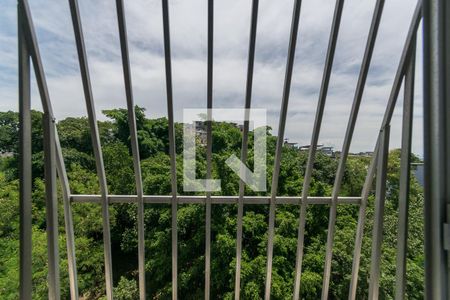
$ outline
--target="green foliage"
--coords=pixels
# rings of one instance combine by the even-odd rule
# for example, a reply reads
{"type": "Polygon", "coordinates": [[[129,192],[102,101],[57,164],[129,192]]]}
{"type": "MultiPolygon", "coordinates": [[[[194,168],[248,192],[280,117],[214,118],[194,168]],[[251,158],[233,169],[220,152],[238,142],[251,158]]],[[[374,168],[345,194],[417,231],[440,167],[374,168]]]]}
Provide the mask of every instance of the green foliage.
{"type": "Polygon", "coordinates": [[[124,144],[117,142],[118,143],[108,144],[103,147],[103,155],[105,166],[106,175],[108,179],[109,189],[111,194],[129,194],[134,193],[134,180],[133,161],[131,156],[130,156],[127,148],[124,144]]]}
{"type": "MultiPolygon", "coordinates": [[[[168,154],[169,147],[168,134],[168,123],[166,118],[150,119],[145,119],[145,109],[136,106],[135,110],[137,133],[139,144],[140,158],[144,159],[162,152],[168,154]]],[[[117,139],[129,147],[131,153],[130,135],[128,117],[128,113],[126,109],[103,110],[104,114],[113,121],[114,126],[112,131],[117,139]]],[[[181,153],[182,145],[182,128],[181,124],[175,124],[175,136],[177,149],[176,153],[181,153]]]]}
{"type": "Polygon", "coordinates": [[[87,153],[92,154],[92,146],[90,133],[88,121],[87,117],[75,118],[70,117],[63,120],[58,123],[58,134],[60,139],[61,147],[67,149],[75,149],[82,153],[87,153]]]}
{"type": "Polygon", "coordinates": [[[114,298],[118,300],[134,300],[139,298],[139,292],[137,286],[136,281],[132,280],[128,280],[127,278],[123,277],[121,277],[118,284],[114,289],[114,298]]]}
{"type": "Polygon", "coordinates": [[[17,113],[10,111],[6,112],[0,112],[0,152],[17,152],[18,142],[19,122],[19,118],[17,113]]]}
{"type": "MultiPolygon", "coordinates": [[[[16,112],[9,111],[7,112],[0,112],[0,153],[11,152],[16,154],[18,152],[19,140],[19,114],[16,112]]],[[[43,131],[42,126],[42,113],[34,110],[32,110],[31,115],[32,131],[31,129],[32,144],[33,152],[37,152],[42,151],[43,147],[42,140],[42,135],[43,131]]]]}
{"type": "MultiPolygon", "coordinates": [[[[80,295],[85,299],[102,299],[104,295],[103,231],[101,207],[98,203],[72,203],[80,295]]],[[[1,299],[18,299],[18,240],[19,232],[17,155],[0,159],[0,291],[1,299]]],[[[198,299],[203,297],[204,289],[205,210],[202,204],[180,205],[178,207],[178,272],[179,294],[182,299],[198,299]]],[[[144,210],[147,288],[148,297],[152,299],[168,299],[171,295],[171,208],[165,204],[146,204],[144,210]]],[[[137,206],[133,204],[114,204],[110,207],[115,299],[138,299],[137,275],[137,206]]],[[[109,121],[98,122],[109,192],[113,194],[132,194],[136,193],[127,109],[104,110],[109,121]]],[[[144,109],[136,107],[136,120],[141,160],[144,193],[150,195],[171,195],[171,184],[167,118],[146,119],[144,109]]],[[[88,122],[87,118],[66,118],[57,124],[72,194],[100,194],[88,122]]],[[[233,205],[213,205],[212,213],[211,297],[215,299],[234,299],[234,287],[237,207],[233,205]]],[[[244,210],[241,290],[243,299],[262,299],[264,291],[266,266],[268,205],[246,205],[244,210]]],[[[45,188],[43,174],[42,128],[42,113],[33,111],[33,269],[34,299],[47,299],[47,256],[45,212],[45,188]]],[[[299,209],[298,205],[277,205],[272,284],[272,299],[292,299],[297,240],[299,209]]],[[[329,205],[309,205],[307,211],[304,253],[302,269],[301,296],[305,299],[320,298],[329,214],[329,205]]],[[[394,289],[400,159],[400,150],[392,150],[389,156],[380,288],[380,298],[392,299],[394,289]]],[[[358,207],[351,205],[338,206],[332,265],[330,298],[341,299],[347,296],[351,271],[358,207]]],[[[424,259],[423,246],[423,189],[412,176],[410,191],[407,285],[407,297],[413,299],[423,298],[424,259]]],[[[224,163],[232,155],[240,156],[241,132],[234,124],[213,122],[213,178],[221,178],[222,195],[238,195],[240,178],[224,163]]],[[[277,195],[300,196],[308,153],[284,146],[277,195]]],[[[315,162],[309,194],[313,196],[329,196],[332,191],[338,160],[318,152],[315,162]]],[[[358,299],[367,297],[374,207],[374,198],[371,194],[367,211],[357,294],[358,299]]],[[[347,162],[341,192],[342,196],[360,196],[370,158],[350,156],[347,162]]],[[[14,112],[0,113],[0,152],[17,152],[18,114],[14,112]]],[[[59,215],[62,299],[69,298],[63,212],[60,206],[59,215]]],[[[254,192],[246,187],[246,195],[266,195],[270,193],[276,138],[267,126],[256,130],[267,130],[267,192],[254,192]]],[[[183,195],[182,124],[175,124],[178,193],[183,195]]],[[[206,147],[197,141],[197,178],[204,178],[206,173],[206,147]]],[[[251,169],[254,165],[253,147],[253,132],[250,132],[248,164],[251,169]]]]}

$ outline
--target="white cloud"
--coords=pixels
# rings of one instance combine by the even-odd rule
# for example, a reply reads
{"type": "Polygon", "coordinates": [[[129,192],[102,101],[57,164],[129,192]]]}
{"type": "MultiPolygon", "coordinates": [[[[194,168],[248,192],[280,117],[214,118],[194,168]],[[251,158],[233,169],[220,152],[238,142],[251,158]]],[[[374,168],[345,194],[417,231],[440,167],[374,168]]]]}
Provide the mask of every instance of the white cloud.
{"type": "MultiPolygon", "coordinates": [[[[286,132],[286,137],[303,144],[309,143],[315,113],[335,1],[323,0],[303,0],[299,33],[286,132]]],[[[55,113],[58,118],[86,114],[69,10],[67,1],[30,0],[43,60],[55,113]]],[[[373,148],[415,4],[412,0],[394,0],[386,2],[370,71],[352,146],[352,151],[369,150],[373,148]]],[[[181,118],[181,109],[204,107],[206,103],[206,70],[207,0],[170,0],[170,10],[174,98],[177,118],[181,118]]],[[[320,141],[340,148],[344,136],[375,1],[346,0],[320,141]]],[[[161,2],[156,0],[136,0],[125,2],[135,103],[146,108],[149,116],[161,116],[166,114],[165,83],[161,7],[161,2]]],[[[219,107],[242,107],[244,102],[251,1],[233,0],[216,0],[215,4],[214,73],[214,106],[219,107]]],[[[80,1],[80,9],[89,60],[93,90],[99,117],[100,110],[113,107],[125,107],[125,101],[115,5],[114,0],[80,1]]],[[[260,0],[253,98],[253,106],[270,110],[268,119],[276,134],[283,84],[293,0],[260,0]]],[[[17,95],[16,67],[17,57],[15,0],[0,0],[0,80],[1,110],[16,109],[17,95]]],[[[414,151],[422,154],[421,115],[421,77],[418,76],[415,118],[414,151]]],[[[400,146],[400,131],[392,129],[392,147],[400,146]]],[[[393,128],[400,128],[401,112],[396,112],[393,121],[393,128]]]]}

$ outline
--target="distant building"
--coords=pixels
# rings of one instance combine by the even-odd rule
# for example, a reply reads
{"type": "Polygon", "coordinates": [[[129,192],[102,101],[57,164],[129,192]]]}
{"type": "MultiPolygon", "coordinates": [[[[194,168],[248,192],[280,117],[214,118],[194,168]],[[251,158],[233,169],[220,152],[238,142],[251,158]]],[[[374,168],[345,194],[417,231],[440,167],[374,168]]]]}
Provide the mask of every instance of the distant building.
{"type": "MultiPolygon", "coordinates": [[[[319,152],[320,152],[328,156],[333,157],[335,156],[335,151],[333,150],[334,148],[330,146],[325,146],[322,144],[318,144],[316,147],[316,151],[319,152]]],[[[304,146],[300,146],[299,149],[301,151],[309,151],[311,147],[311,145],[302,145],[304,146]]]]}
{"type": "MultiPolygon", "coordinates": [[[[309,151],[309,150],[311,147],[311,145],[303,145],[299,147],[299,150],[302,151],[309,151]]],[[[318,149],[324,146],[322,145],[324,144],[318,144],[316,149],[318,149]]]]}
{"type": "Polygon", "coordinates": [[[298,143],[294,142],[289,142],[289,139],[285,139],[284,142],[284,146],[291,148],[298,149],[298,143]]]}
{"type": "Polygon", "coordinates": [[[348,155],[353,156],[365,157],[369,157],[373,156],[373,152],[371,151],[365,151],[356,153],[351,153],[348,155]]]}
{"type": "Polygon", "coordinates": [[[322,147],[317,150],[325,154],[326,155],[330,156],[334,156],[334,152],[333,147],[328,146],[326,147],[322,147]]]}

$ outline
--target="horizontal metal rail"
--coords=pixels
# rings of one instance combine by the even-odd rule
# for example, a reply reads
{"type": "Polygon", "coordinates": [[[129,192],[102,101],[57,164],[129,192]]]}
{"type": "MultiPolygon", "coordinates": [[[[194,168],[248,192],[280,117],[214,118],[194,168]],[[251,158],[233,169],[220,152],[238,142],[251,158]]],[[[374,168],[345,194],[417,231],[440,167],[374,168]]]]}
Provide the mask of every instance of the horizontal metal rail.
{"type": "MultiPolygon", "coordinates": [[[[171,204],[173,196],[169,195],[143,195],[143,202],[147,204],[171,204]]],[[[70,198],[72,202],[79,203],[101,203],[102,195],[79,195],[71,195],[70,198]]],[[[176,196],[178,204],[205,204],[207,197],[205,196],[176,196]]],[[[139,198],[135,195],[109,195],[108,199],[110,203],[137,203],[139,198]]],[[[238,204],[239,196],[211,196],[211,204],[238,204]]],[[[271,196],[243,196],[243,204],[270,204],[271,196]]],[[[281,204],[302,205],[302,197],[286,196],[277,196],[275,199],[276,204],[281,204]]],[[[319,204],[324,205],[331,204],[332,197],[315,197],[311,196],[307,198],[307,204],[310,205],[319,204]]],[[[338,204],[360,204],[361,197],[338,197],[338,204]]]]}

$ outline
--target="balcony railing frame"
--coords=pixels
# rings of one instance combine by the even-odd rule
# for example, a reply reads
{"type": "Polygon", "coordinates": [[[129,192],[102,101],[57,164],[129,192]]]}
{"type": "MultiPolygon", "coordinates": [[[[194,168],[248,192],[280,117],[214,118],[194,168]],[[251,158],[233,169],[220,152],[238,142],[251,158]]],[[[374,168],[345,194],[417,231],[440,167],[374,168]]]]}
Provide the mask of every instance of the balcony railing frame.
{"type": "MultiPolygon", "coordinates": [[[[270,196],[246,196],[244,181],[239,181],[239,195],[235,196],[185,196],[177,194],[176,161],[174,127],[169,10],[168,0],[162,0],[164,51],[169,133],[169,146],[172,195],[144,195],[140,162],[124,6],[123,0],[116,0],[119,34],[136,189],[136,195],[109,195],[108,190],[87,58],[79,9],[77,0],[69,0],[78,58],[101,193],[97,195],[76,195],[71,193],[61,148],[30,8],[27,0],[18,0],[18,8],[20,155],[20,299],[32,299],[31,236],[31,130],[30,61],[33,65],[44,113],[45,177],[49,280],[49,299],[60,299],[60,294],[56,181],[59,177],[62,189],[71,299],[79,298],[71,204],[76,203],[99,203],[102,210],[106,297],[113,300],[112,262],[110,232],[109,207],[115,203],[137,203],[139,292],[140,299],[146,299],[144,204],[171,204],[172,298],[178,300],[177,273],[178,265],[177,204],[205,204],[205,299],[210,299],[211,221],[211,206],[218,204],[237,205],[235,300],[240,298],[240,286],[243,214],[245,205],[269,205],[269,214],[265,298],[270,300],[276,205],[293,204],[299,206],[299,220],[293,300],[299,299],[300,294],[304,237],[307,207],[311,205],[329,205],[330,209],[322,292],[322,299],[328,299],[337,205],[359,205],[349,297],[356,298],[363,232],[369,196],[376,173],[374,230],[372,240],[369,298],[378,298],[380,272],[379,267],[382,236],[390,123],[402,84],[404,89],[397,259],[396,282],[396,299],[404,298],[406,279],[406,257],[408,222],[408,204],[415,72],[416,36],[422,16],[422,1],[418,1],[409,29],[363,189],[360,197],[343,197],[339,196],[346,163],[371,61],[385,0],[377,0],[370,29],[335,179],[332,195],[328,197],[314,197],[309,195],[309,189],[332,69],[344,4],[344,0],[336,1],[311,141],[301,195],[294,197],[277,196],[281,157],[300,18],[301,0],[294,0],[292,20],[280,114],[270,196]]],[[[425,200],[426,296],[430,299],[445,298],[448,294],[448,263],[446,250],[450,249],[449,227],[446,222],[450,216],[450,137],[449,104],[450,92],[450,5],[444,0],[425,0],[424,5],[424,118],[425,130],[425,200]]],[[[245,100],[246,114],[251,105],[259,0],[252,0],[245,100]]],[[[207,109],[213,108],[213,80],[214,0],[208,0],[207,21],[208,30],[207,89],[207,109]]],[[[207,178],[212,178],[212,125],[207,119],[207,178]]],[[[244,120],[241,160],[247,162],[249,123],[244,120]]]]}

